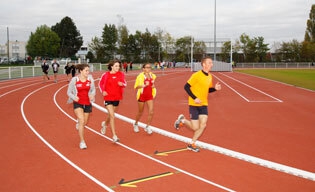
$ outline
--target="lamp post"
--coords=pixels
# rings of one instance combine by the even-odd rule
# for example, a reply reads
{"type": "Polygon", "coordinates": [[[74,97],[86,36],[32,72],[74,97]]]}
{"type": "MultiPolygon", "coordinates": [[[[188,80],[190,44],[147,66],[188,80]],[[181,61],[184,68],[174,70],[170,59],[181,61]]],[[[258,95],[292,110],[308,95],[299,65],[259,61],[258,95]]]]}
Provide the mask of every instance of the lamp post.
{"type": "Polygon", "coordinates": [[[214,0],[214,61],[216,61],[216,0],[214,0]]]}
{"type": "Polygon", "coordinates": [[[8,63],[10,63],[9,52],[9,44],[10,46],[9,42],[10,44],[9,39],[9,29],[7,26],[7,55],[8,63]]]}
{"type": "Polygon", "coordinates": [[[159,42],[158,49],[158,62],[160,62],[160,44],[159,42]]]}

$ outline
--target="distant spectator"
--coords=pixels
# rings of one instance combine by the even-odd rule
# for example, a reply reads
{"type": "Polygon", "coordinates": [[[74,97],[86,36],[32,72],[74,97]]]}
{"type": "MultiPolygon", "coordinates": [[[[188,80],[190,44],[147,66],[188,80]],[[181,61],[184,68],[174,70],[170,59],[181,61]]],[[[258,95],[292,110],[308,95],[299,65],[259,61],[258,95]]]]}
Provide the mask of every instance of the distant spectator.
{"type": "Polygon", "coordinates": [[[72,77],[74,77],[76,73],[76,64],[74,63],[72,63],[71,67],[71,71],[72,77]]]}
{"type": "Polygon", "coordinates": [[[71,63],[67,62],[64,68],[65,70],[65,74],[66,72],[68,83],[70,79],[70,75],[72,67],[71,63]]]}
{"type": "Polygon", "coordinates": [[[57,82],[57,78],[58,70],[60,66],[60,64],[55,60],[57,59],[54,59],[51,65],[52,65],[52,67],[54,75],[54,80],[56,84],[57,82]]]}
{"type": "Polygon", "coordinates": [[[123,63],[123,68],[126,73],[127,73],[128,69],[128,65],[126,61],[123,63]]]}
{"type": "Polygon", "coordinates": [[[50,79],[48,75],[49,67],[49,66],[46,60],[44,60],[41,65],[42,70],[43,74],[43,81],[46,82],[46,78],[48,81],[50,79]]]}

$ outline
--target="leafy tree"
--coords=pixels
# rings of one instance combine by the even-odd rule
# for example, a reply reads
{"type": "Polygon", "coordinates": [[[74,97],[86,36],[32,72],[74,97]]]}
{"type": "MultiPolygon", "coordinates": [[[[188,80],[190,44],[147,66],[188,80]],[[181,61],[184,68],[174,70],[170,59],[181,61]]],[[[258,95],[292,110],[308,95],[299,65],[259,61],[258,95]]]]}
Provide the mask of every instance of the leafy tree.
{"type": "Polygon", "coordinates": [[[42,25],[36,29],[35,33],[31,32],[31,34],[27,43],[26,48],[28,54],[33,58],[37,56],[46,57],[56,57],[58,56],[58,52],[60,45],[60,39],[58,35],[47,26],[46,25],[42,25]]]}
{"type": "Polygon", "coordinates": [[[256,53],[259,59],[259,62],[261,62],[265,60],[268,50],[269,52],[268,44],[265,44],[264,42],[264,38],[262,37],[255,37],[254,39],[256,46],[256,53]]]}
{"type": "Polygon", "coordinates": [[[132,57],[134,57],[133,61],[136,62],[140,62],[141,60],[141,54],[142,50],[141,41],[141,32],[139,31],[135,31],[137,32],[133,35],[131,35],[129,36],[130,52],[134,54],[134,56],[132,57]]]}
{"type": "Polygon", "coordinates": [[[231,41],[226,41],[228,42],[224,42],[222,47],[221,50],[221,56],[222,60],[226,62],[230,62],[229,60],[230,56],[231,46],[231,41]]]}
{"type": "Polygon", "coordinates": [[[262,37],[254,37],[252,40],[247,34],[243,33],[237,41],[235,46],[235,52],[237,51],[241,51],[243,55],[243,58],[245,62],[261,62],[265,60],[266,58],[267,52],[269,51],[268,44],[265,44],[264,42],[264,38],[262,37]]]}
{"type": "Polygon", "coordinates": [[[167,32],[163,36],[163,40],[164,46],[162,47],[165,47],[164,51],[162,51],[162,54],[165,59],[166,60],[170,61],[175,59],[175,52],[176,54],[175,48],[176,50],[175,45],[175,40],[171,35],[171,34],[167,32]]]}
{"type": "Polygon", "coordinates": [[[243,57],[246,62],[247,58],[247,57],[250,53],[250,45],[252,44],[251,41],[250,37],[244,33],[240,36],[239,42],[238,40],[237,42],[237,46],[240,51],[242,51],[243,57]]]}
{"type": "Polygon", "coordinates": [[[96,60],[94,54],[90,51],[89,50],[86,56],[87,60],[88,58],[90,62],[95,62],[96,60]]]}
{"type": "Polygon", "coordinates": [[[309,15],[309,19],[307,21],[307,26],[304,39],[306,41],[314,43],[315,41],[315,4],[313,4],[310,11],[309,15]]]}
{"type": "Polygon", "coordinates": [[[156,35],[151,35],[150,40],[149,48],[148,52],[150,56],[150,60],[151,62],[158,61],[158,56],[159,44],[158,39],[156,35]]]}
{"type": "Polygon", "coordinates": [[[147,28],[146,31],[143,33],[142,33],[138,31],[138,37],[140,37],[139,40],[142,54],[142,58],[145,62],[150,61],[154,61],[158,60],[158,53],[159,45],[158,38],[156,35],[152,35],[147,28]]]}
{"type": "Polygon", "coordinates": [[[301,50],[302,48],[302,44],[296,40],[292,40],[291,42],[283,42],[281,45],[280,49],[277,51],[280,52],[282,56],[282,60],[285,61],[298,61],[300,60],[301,50]]]}
{"type": "Polygon", "coordinates": [[[164,59],[163,58],[167,56],[167,51],[163,48],[168,46],[166,46],[166,41],[165,37],[166,38],[163,30],[159,27],[155,30],[154,34],[157,38],[158,42],[158,57],[156,61],[160,61],[164,59]]]}
{"type": "Polygon", "coordinates": [[[76,26],[70,17],[66,16],[60,22],[50,28],[57,33],[61,40],[59,54],[60,52],[60,57],[73,57],[83,44],[83,39],[79,31],[78,31],[76,26]]]}
{"type": "Polygon", "coordinates": [[[204,56],[206,53],[206,46],[204,42],[202,41],[198,41],[194,43],[194,59],[199,60],[197,61],[201,61],[204,56]]]}
{"type": "Polygon", "coordinates": [[[118,40],[118,33],[116,28],[114,24],[110,25],[105,24],[104,28],[103,29],[102,38],[102,42],[105,53],[105,60],[108,61],[115,58],[115,53],[116,55],[117,49],[116,44],[118,40]]]}
{"type": "Polygon", "coordinates": [[[307,42],[309,41],[304,41],[303,43],[302,41],[301,52],[301,57],[306,61],[315,61],[315,43],[307,42]]]}
{"type": "Polygon", "coordinates": [[[120,34],[119,40],[120,38],[119,47],[119,52],[123,57],[125,59],[129,61],[130,61],[129,50],[129,39],[128,30],[126,26],[124,25],[119,28],[119,36],[120,34]]]}
{"type": "Polygon", "coordinates": [[[190,54],[191,42],[191,38],[190,36],[186,36],[178,39],[177,38],[176,44],[175,42],[177,48],[176,53],[176,61],[190,62],[190,54]]]}
{"type": "Polygon", "coordinates": [[[95,55],[95,61],[101,62],[103,61],[105,57],[105,53],[104,46],[103,46],[101,38],[95,37],[93,38],[92,39],[90,45],[89,43],[89,48],[92,53],[95,53],[92,55],[95,55]]]}

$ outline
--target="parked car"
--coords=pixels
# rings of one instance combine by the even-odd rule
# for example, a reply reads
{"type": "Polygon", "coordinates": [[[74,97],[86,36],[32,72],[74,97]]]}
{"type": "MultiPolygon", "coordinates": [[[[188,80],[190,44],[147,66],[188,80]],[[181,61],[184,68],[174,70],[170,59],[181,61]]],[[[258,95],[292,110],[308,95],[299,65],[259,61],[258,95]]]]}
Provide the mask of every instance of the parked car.
{"type": "Polygon", "coordinates": [[[71,58],[63,58],[58,62],[61,64],[65,64],[71,62],[71,58]]]}
{"type": "Polygon", "coordinates": [[[8,59],[6,58],[1,58],[0,63],[1,64],[8,64],[8,59]]]}
{"type": "Polygon", "coordinates": [[[10,58],[10,63],[15,64],[24,64],[25,62],[25,60],[24,59],[16,58],[10,58]]]}

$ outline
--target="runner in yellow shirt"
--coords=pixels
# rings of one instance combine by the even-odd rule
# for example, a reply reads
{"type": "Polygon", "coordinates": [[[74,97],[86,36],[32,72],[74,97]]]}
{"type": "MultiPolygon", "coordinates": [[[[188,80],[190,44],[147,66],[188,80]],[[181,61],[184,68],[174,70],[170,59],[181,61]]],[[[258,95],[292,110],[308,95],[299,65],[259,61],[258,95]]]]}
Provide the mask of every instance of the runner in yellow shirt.
{"type": "Polygon", "coordinates": [[[208,118],[208,93],[215,92],[213,91],[221,90],[221,85],[217,82],[213,88],[212,77],[210,73],[213,65],[212,60],[210,57],[203,58],[201,63],[202,67],[202,70],[195,72],[189,79],[185,85],[184,88],[187,93],[189,97],[188,101],[189,105],[189,111],[191,120],[186,119],[183,114],[180,114],[174,124],[174,126],[177,130],[184,125],[194,131],[194,134],[191,142],[187,148],[195,152],[200,152],[199,148],[197,147],[195,143],[202,134],[206,126],[208,118]]]}

